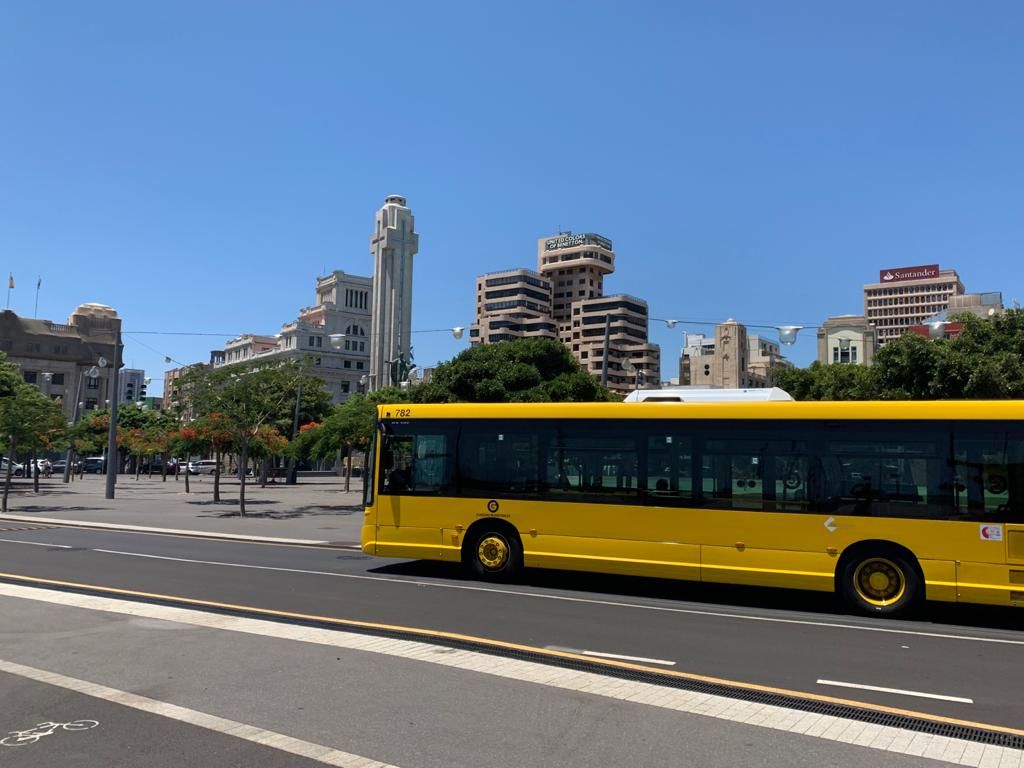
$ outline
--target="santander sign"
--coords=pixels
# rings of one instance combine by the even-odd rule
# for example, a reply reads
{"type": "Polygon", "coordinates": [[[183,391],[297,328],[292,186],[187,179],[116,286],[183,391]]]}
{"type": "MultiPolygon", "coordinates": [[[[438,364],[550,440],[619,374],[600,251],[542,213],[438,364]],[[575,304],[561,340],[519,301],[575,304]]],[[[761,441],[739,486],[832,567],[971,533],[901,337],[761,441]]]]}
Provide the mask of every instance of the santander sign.
{"type": "Polygon", "coordinates": [[[894,269],[881,270],[879,274],[879,281],[885,283],[909,280],[926,279],[931,279],[939,276],[939,264],[909,267],[905,267],[894,269]]]}

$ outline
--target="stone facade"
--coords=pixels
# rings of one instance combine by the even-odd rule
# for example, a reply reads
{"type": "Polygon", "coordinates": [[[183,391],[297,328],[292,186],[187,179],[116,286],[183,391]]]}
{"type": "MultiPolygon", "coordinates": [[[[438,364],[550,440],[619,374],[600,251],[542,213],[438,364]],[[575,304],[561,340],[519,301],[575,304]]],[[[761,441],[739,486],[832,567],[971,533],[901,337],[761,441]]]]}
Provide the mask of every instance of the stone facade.
{"type": "Polygon", "coordinates": [[[817,361],[822,364],[853,364],[872,365],[877,345],[875,326],[863,316],[851,315],[841,315],[827,318],[817,332],[817,361]]]}
{"type": "Polygon", "coordinates": [[[350,275],[340,270],[316,279],[316,303],[301,310],[296,320],[282,325],[281,332],[275,336],[248,334],[233,338],[222,350],[211,354],[211,365],[215,368],[232,364],[271,360],[308,360],[310,373],[322,379],[334,403],[343,402],[350,394],[367,389],[369,379],[373,280],[369,277],[350,275]],[[337,350],[332,343],[331,336],[344,336],[337,350]]]}
{"type": "Polygon", "coordinates": [[[25,381],[38,387],[44,394],[61,401],[69,421],[76,417],[76,401],[82,405],[77,414],[106,406],[111,397],[111,375],[115,349],[114,344],[120,333],[121,320],[113,308],[100,304],[83,304],[74,311],[64,325],[47,320],[23,318],[8,309],[0,313],[0,350],[6,354],[8,361],[20,367],[25,381]],[[95,379],[84,375],[102,359],[106,362],[95,379]]]}
{"type": "Polygon", "coordinates": [[[736,389],[770,387],[774,385],[774,373],[778,368],[792,367],[792,363],[783,356],[778,343],[756,335],[749,335],[745,326],[731,318],[716,326],[713,338],[702,334],[687,334],[686,343],[680,355],[679,385],[736,389]]]}

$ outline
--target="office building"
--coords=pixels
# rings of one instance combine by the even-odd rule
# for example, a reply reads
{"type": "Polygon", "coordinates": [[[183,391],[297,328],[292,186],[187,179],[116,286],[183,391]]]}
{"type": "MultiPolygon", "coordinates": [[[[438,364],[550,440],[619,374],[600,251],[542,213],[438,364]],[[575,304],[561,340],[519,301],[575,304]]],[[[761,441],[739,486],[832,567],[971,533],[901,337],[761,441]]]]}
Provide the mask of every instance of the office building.
{"type": "Polygon", "coordinates": [[[954,269],[940,269],[938,264],[880,270],[878,283],[864,285],[864,318],[875,327],[879,347],[908,331],[910,327],[922,324],[925,319],[946,309],[953,297],[965,294],[964,286],[954,269]]]}
{"type": "Polygon", "coordinates": [[[119,403],[133,403],[141,401],[148,397],[145,373],[142,369],[124,368],[120,371],[118,379],[119,403]]]}
{"type": "Polygon", "coordinates": [[[476,279],[476,320],[470,327],[470,343],[490,343],[521,338],[557,338],[557,329],[552,316],[552,282],[536,272],[526,269],[514,269],[485,274],[476,279]]]}
{"type": "Polygon", "coordinates": [[[649,313],[646,301],[626,294],[604,295],[604,278],[614,270],[615,254],[610,240],[598,234],[563,232],[556,236],[538,239],[537,270],[513,269],[485,274],[476,279],[476,320],[470,328],[470,340],[472,344],[491,343],[523,338],[552,338],[563,342],[586,370],[601,379],[605,365],[605,339],[607,327],[607,382],[610,389],[624,394],[644,383],[657,385],[660,380],[660,348],[649,342],[649,313]]]}

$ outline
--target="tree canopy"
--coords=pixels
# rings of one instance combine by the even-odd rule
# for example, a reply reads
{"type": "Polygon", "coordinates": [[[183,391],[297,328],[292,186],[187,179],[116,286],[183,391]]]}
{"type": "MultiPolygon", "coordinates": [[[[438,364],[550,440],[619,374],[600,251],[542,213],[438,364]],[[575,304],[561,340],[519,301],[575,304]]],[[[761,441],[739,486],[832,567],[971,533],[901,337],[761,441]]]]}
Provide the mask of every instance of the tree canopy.
{"type": "Polygon", "coordinates": [[[775,384],[799,400],[837,400],[1010,399],[1024,398],[1024,310],[1012,309],[994,317],[983,319],[970,315],[956,316],[954,320],[963,324],[962,332],[954,338],[934,340],[909,332],[878,349],[873,366],[812,364],[807,368],[776,371],[775,384]]]}
{"type": "Polygon", "coordinates": [[[410,399],[416,402],[535,402],[606,401],[614,398],[594,377],[581,367],[564,344],[551,339],[524,339],[471,347],[435,369],[431,382],[410,389],[410,399]]]}

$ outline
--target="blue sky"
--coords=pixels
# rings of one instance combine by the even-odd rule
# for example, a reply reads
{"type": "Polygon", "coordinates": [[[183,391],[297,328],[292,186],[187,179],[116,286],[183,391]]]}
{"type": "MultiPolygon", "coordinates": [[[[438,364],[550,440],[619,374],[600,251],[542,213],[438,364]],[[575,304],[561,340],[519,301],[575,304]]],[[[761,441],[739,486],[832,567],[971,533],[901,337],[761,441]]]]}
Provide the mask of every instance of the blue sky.
{"type": "MultiPolygon", "coordinates": [[[[0,5],[0,270],[17,278],[10,308],[30,316],[40,275],[39,316],[62,321],[79,302],[113,304],[125,319],[126,362],[161,377],[164,355],[195,362],[238,332],[275,332],[314,299],[314,278],[326,268],[369,275],[372,215],[388,193],[404,194],[416,216],[422,242],[415,269],[414,330],[470,324],[474,277],[484,271],[535,264],[537,238],[565,229],[600,232],[614,240],[618,269],[605,288],[646,298],[653,317],[816,325],[830,314],[862,311],[862,285],[884,267],[934,263],[957,268],[969,290],[1002,290],[1005,299],[1024,298],[1024,45],[1024,5],[1014,2],[793,3],[309,2],[42,3],[26,1],[0,5]],[[133,331],[208,332],[227,336],[129,335],[133,331]]],[[[441,333],[416,335],[415,356],[421,365],[448,358],[466,346],[441,333]]],[[[663,346],[663,377],[674,375],[682,333],[653,324],[652,338],[663,346]]],[[[805,332],[789,355],[802,365],[814,357],[813,332],[805,332]]]]}

